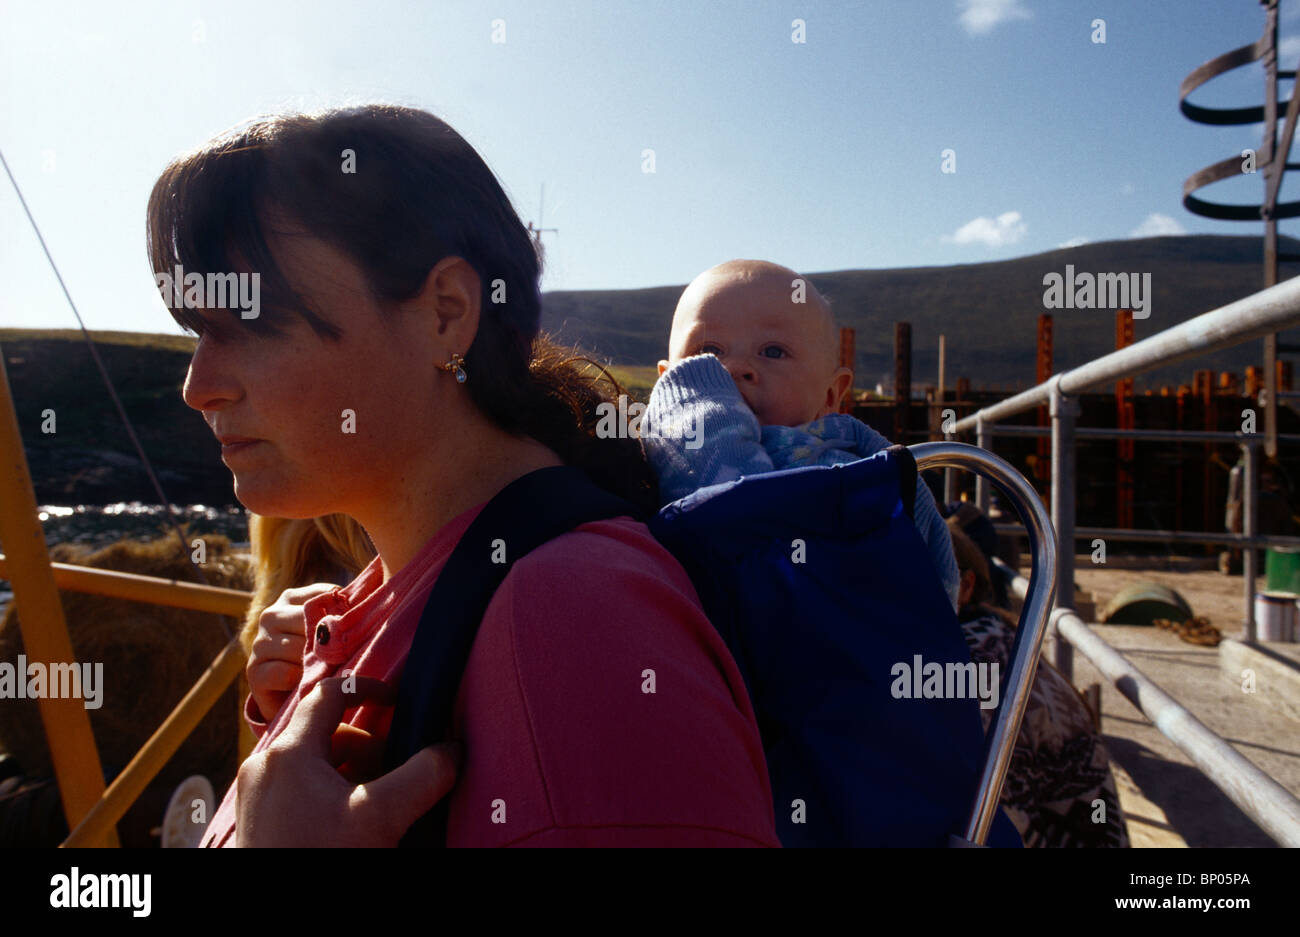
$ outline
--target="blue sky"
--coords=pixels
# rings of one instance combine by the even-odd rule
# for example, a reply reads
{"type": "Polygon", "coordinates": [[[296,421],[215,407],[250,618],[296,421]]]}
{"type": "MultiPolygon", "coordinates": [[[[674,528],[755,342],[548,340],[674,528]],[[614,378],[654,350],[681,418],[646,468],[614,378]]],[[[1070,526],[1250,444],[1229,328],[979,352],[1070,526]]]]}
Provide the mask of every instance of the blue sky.
{"type": "MultiPolygon", "coordinates": [[[[169,158],[256,114],[382,100],[427,108],[455,126],[492,165],[524,218],[535,220],[544,184],[548,258],[544,289],[610,289],[682,283],[718,261],[741,256],[773,260],[804,271],[957,264],[1022,256],[1079,240],[1108,240],[1148,233],[1260,233],[1263,226],[1198,219],[1181,208],[1181,183],[1192,171],[1259,144],[1261,127],[1215,128],[1191,123],[1177,111],[1178,84],[1199,63],[1260,37],[1265,17],[1257,0],[935,0],[678,2],[503,0],[452,2],[234,2],[4,3],[0,36],[0,143],[90,328],[178,332],[157,295],[144,253],[144,209],[151,185],[169,158]],[[941,173],[942,150],[956,151],[956,173],[941,173]],[[791,42],[793,20],[804,20],[806,43],[791,42]],[[655,174],[641,172],[646,148],[655,150],[655,174]],[[1091,41],[1097,18],[1105,19],[1106,43],[1091,41]],[[505,42],[492,42],[493,20],[504,20],[505,42]]],[[[76,325],[7,180],[0,178],[0,326],[59,328],[76,325]]],[[[1262,69],[1253,65],[1205,86],[1192,99],[1204,104],[1249,105],[1262,101],[1262,69]]],[[[1283,0],[1284,68],[1300,60],[1300,0],[1283,0]]],[[[1259,199],[1261,175],[1223,182],[1205,194],[1232,202],[1259,199]]]]}

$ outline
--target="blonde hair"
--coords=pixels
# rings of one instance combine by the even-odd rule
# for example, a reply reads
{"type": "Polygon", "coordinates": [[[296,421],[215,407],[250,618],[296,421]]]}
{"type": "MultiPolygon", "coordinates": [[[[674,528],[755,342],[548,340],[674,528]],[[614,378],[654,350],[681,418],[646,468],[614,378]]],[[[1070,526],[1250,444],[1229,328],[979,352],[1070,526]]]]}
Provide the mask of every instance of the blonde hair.
{"type": "Polygon", "coordinates": [[[255,590],[241,633],[241,642],[246,653],[250,651],[261,614],[284,590],[317,582],[337,580],[341,571],[354,578],[377,554],[359,523],[346,515],[334,514],[308,519],[295,520],[250,514],[250,541],[255,563],[255,590]]]}

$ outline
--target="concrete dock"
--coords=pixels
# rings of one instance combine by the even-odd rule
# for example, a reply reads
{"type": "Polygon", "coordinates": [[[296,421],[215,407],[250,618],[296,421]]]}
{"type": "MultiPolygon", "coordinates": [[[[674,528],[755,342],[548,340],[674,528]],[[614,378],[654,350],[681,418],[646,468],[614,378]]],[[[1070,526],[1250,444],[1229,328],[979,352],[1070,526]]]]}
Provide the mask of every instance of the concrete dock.
{"type": "MultiPolygon", "coordinates": [[[[1300,644],[1269,643],[1260,650],[1230,639],[1213,648],[1188,643],[1169,631],[1143,626],[1094,624],[1096,633],[1212,730],[1296,796],[1300,797],[1300,644]]],[[[1155,728],[1143,713],[1104,679],[1083,655],[1075,651],[1075,687],[1101,683],[1102,732],[1110,754],[1134,847],[1269,847],[1277,844],[1193,766],[1189,758],[1155,728]]],[[[1076,577],[1078,587],[1091,593],[1098,609],[1125,586],[1138,581],[1157,582],[1177,590],[1191,605],[1195,615],[1203,615],[1228,638],[1241,638],[1244,585],[1240,576],[1225,576],[1216,571],[1094,567],[1081,555],[1076,577]]],[[[1053,649],[1050,637],[1043,653],[1051,661],[1053,649]]]]}

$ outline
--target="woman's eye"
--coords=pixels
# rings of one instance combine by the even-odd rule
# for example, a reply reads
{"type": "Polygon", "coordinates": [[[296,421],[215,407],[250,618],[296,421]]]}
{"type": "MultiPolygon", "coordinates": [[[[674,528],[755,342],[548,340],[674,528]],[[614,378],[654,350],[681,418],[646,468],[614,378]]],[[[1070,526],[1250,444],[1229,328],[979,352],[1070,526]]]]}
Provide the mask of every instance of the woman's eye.
{"type": "Polygon", "coordinates": [[[784,349],[778,346],[773,346],[769,345],[760,350],[760,355],[770,358],[780,358],[788,356],[784,349]]]}

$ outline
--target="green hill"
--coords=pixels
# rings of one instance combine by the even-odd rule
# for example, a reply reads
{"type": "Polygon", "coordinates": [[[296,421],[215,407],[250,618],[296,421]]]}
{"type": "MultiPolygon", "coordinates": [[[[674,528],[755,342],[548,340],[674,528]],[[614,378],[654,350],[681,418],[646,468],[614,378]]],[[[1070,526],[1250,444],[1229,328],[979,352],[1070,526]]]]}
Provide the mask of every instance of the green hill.
{"type": "MultiPolygon", "coordinates": [[[[978,387],[1033,383],[1036,325],[1043,308],[1043,276],[1073,263],[1077,272],[1150,272],[1153,295],[1150,318],[1135,323],[1138,340],[1258,290],[1262,281],[1261,238],[1187,236],[1097,243],[999,262],[939,267],[809,273],[809,278],[831,301],[842,324],[856,328],[858,387],[892,383],[894,321],[912,322],[914,383],[918,387],[936,380],[938,335],[947,335],[949,381],[965,375],[978,387]]],[[[58,504],[156,500],[78,331],[0,329],[0,340],[39,501],[58,504]],[[41,433],[41,413],[48,408],[57,413],[57,434],[41,433]]],[[[183,336],[94,332],[100,353],[166,489],[184,501],[218,505],[234,503],[230,475],[220,461],[219,448],[200,416],[185,406],[179,395],[194,339],[183,336]]],[[[653,363],[665,354],[671,316],[682,285],[637,290],[552,292],[543,297],[543,328],[617,366],[616,373],[643,396],[654,381],[653,363]]],[[[1114,348],[1114,313],[1106,310],[1054,310],[1056,370],[1077,366],[1114,348]]],[[[1185,383],[1195,368],[1241,371],[1262,360],[1258,341],[1152,374],[1145,384],[1185,383]]],[[[1283,250],[1298,250],[1300,241],[1283,238],[1283,250]]],[[[1281,276],[1300,274],[1297,265],[1288,265],[1281,276]]]]}
{"type": "MultiPolygon", "coordinates": [[[[1149,318],[1134,323],[1138,340],[1259,290],[1262,286],[1262,239],[1257,237],[1180,236],[1095,243],[1002,261],[951,266],[807,273],[808,277],[831,301],[841,325],[856,329],[858,386],[892,383],[894,322],[912,322],[914,384],[935,383],[937,376],[938,336],[946,334],[948,380],[967,375],[975,385],[1033,383],[1037,319],[1044,311],[1054,314],[1055,369],[1066,370],[1114,349],[1114,313],[1106,310],[1045,310],[1043,276],[1072,264],[1077,272],[1151,273],[1152,297],[1149,318]]],[[[548,292],[544,297],[543,326],[563,340],[580,345],[619,364],[648,364],[664,356],[673,310],[684,285],[622,291],[548,292]]],[[[1199,361],[1152,373],[1144,385],[1188,382],[1193,368],[1243,371],[1246,365],[1263,363],[1259,341],[1199,361]]],[[[1283,265],[1281,279],[1300,273],[1300,264],[1283,265]]],[[[1282,237],[1282,250],[1298,250],[1300,241],[1282,237]]]]}
{"type": "MultiPolygon", "coordinates": [[[[38,503],[65,504],[97,504],[136,500],[156,504],[157,499],[79,331],[0,329],[0,343],[38,503]],[[54,411],[54,433],[42,432],[43,412],[54,411]]],[[[234,504],[232,479],[220,460],[220,447],[200,415],[184,404],[180,393],[195,340],[184,336],[95,331],[96,348],[166,492],[179,503],[234,504]]]]}

